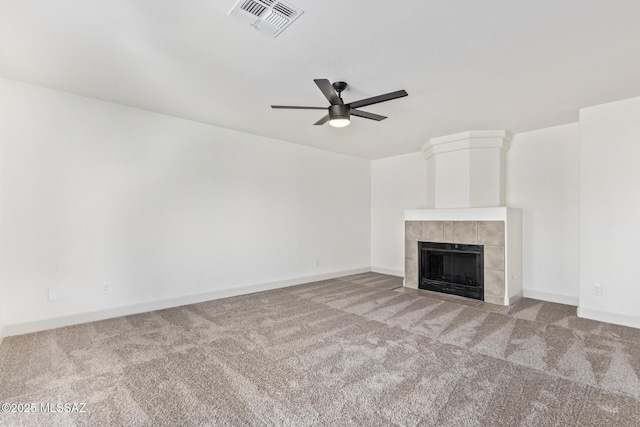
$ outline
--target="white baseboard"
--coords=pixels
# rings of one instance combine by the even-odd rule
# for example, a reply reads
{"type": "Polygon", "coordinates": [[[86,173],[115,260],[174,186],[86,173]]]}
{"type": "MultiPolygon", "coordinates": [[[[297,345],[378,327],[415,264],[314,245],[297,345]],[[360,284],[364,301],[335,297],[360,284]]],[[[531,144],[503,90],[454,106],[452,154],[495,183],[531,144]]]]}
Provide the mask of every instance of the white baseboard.
{"type": "Polygon", "coordinates": [[[0,327],[0,345],[1,347],[4,336],[4,328],[1,324],[0,327]]]}
{"type": "Polygon", "coordinates": [[[615,313],[593,309],[584,308],[579,306],[577,309],[577,316],[579,317],[610,323],[626,326],[637,328],[640,328],[640,316],[635,316],[615,313]]]}
{"type": "Polygon", "coordinates": [[[391,269],[376,267],[371,267],[371,272],[390,275],[404,278],[404,272],[402,271],[391,269]]]}
{"type": "Polygon", "coordinates": [[[547,292],[532,290],[523,289],[523,297],[529,298],[569,305],[574,306],[578,306],[579,300],[580,298],[566,295],[547,292]]]}
{"type": "Polygon", "coordinates": [[[170,308],[207,301],[286,287],[295,285],[340,277],[349,275],[366,273],[371,271],[370,267],[301,277],[235,288],[224,289],[205,293],[188,295],[165,299],[115,307],[102,310],[90,311],[52,318],[47,318],[11,324],[4,325],[4,337],[13,336],[85,323],[152,311],[170,308]]]}

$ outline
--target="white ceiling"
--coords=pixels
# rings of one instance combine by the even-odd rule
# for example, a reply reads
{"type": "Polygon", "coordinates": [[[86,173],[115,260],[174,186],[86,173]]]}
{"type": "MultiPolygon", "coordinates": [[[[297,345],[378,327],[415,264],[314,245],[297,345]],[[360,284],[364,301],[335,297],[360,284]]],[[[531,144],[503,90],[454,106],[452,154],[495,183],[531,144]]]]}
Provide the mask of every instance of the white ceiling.
{"type": "Polygon", "coordinates": [[[366,158],[377,158],[417,151],[428,138],[469,130],[500,129],[519,132],[576,121],[578,108],[640,95],[640,0],[322,0],[289,0],[306,12],[276,39],[258,32],[243,22],[227,16],[236,0],[0,0],[0,74],[4,77],[206,123],[366,158]],[[409,96],[362,109],[390,117],[381,123],[353,117],[351,126],[343,129],[311,125],[324,114],[318,110],[270,110],[270,104],[326,106],[327,102],[313,82],[314,77],[348,81],[350,87],[342,94],[346,102],[402,89],[408,90],[409,96]]]}

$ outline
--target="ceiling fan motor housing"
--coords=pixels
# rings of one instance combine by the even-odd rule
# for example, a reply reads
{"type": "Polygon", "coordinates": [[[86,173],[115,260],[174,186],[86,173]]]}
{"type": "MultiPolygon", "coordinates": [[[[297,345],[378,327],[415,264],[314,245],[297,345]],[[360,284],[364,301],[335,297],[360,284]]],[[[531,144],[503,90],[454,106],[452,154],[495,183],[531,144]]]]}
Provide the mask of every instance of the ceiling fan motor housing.
{"type": "Polygon", "coordinates": [[[337,104],[339,105],[331,105],[329,108],[329,115],[331,119],[344,119],[349,120],[350,118],[350,107],[347,105],[343,105],[337,104]]]}

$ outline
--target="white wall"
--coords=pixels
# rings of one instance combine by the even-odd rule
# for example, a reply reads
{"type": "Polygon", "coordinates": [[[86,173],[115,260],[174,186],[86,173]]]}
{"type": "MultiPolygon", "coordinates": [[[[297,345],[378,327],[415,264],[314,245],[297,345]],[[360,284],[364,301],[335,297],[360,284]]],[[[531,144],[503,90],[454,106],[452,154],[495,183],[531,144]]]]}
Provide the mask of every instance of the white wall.
{"type": "MultiPolygon", "coordinates": [[[[7,302],[4,296],[4,278],[1,262],[0,265],[0,346],[2,342],[4,334],[4,306],[7,302]]],[[[5,81],[0,75],[0,149],[3,145],[4,139],[4,104],[2,100],[6,98],[5,81]]],[[[0,169],[0,242],[3,236],[2,222],[2,218],[4,206],[4,201],[2,197],[2,191],[3,187],[1,181],[3,176],[0,169]]],[[[0,158],[0,167],[2,167],[2,162],[1,157],[0,158]]],[[[2,152],[0,151],[0,155],[2,157],[2,152]]]]}
{"type": "Polygon", "coordinates": [[[427,193],[427,174],[424,156],[421,152],[376,160],[371,162],[371,262],[372,270],[397,275],[404,276],[404,210],[425,208],[427,193]]]}
{"type": "Polygon", "coordinates": [[[370,267],[370,161],[364,160],[143,111],[7,80],[4,102],[6,129],[0,159],[2,206],[0,258],[5,297],[11,302],[4,304],[5,325],[167,299],[290,279],[315,277],[370,267]],[[59,301],[47,302],[48,288],[59,288],[59,301]],[[104,283],[111,284],[111,294],[101,295],[104,283]]]}
{"type": "Polygon", "coordinates": [[[522,228],[523,288],[525,296],[540,299],[574,305],[578,305],[579,291],[579,134],[579,125],[576,123],[517,134],[513,137],[507,155],[507,206],[522,209],[522,228]]]}
{"type": "Polygon", "coordinates": [[[580,111],[580,130],[581,134],[580,157],[581,167],[580,220],[581,234],[580,257],[580,316],[640,327],[640,277],[638,273],[640,238],[640,97],[584,109],[580,111]],[[594,294],[593,284],[602,284],[602,296],[594,294]]]}

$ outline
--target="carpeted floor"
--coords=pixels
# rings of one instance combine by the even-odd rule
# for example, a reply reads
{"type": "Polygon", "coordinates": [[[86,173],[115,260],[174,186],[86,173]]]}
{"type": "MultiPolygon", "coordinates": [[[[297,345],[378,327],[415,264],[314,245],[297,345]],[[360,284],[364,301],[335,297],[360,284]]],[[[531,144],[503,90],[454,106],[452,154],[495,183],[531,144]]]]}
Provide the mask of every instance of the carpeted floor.
{"type": "Polygon", "coordinates": [[[115,425],[183,426],[194,425],[306,425],[545,426],[636,426],[640,424],[640,330],[577,318],[573,307],[527,299],[507,308],[469,300],[401,288],[402,279],[371,273],[348,277],[9,338],[0,346],[0,403],[37,403],[37,413],[0,413],[0,425],[115,425]],[[41,413],[39,404],[44,403],[87,403],[83,413],[41,413]]]}

